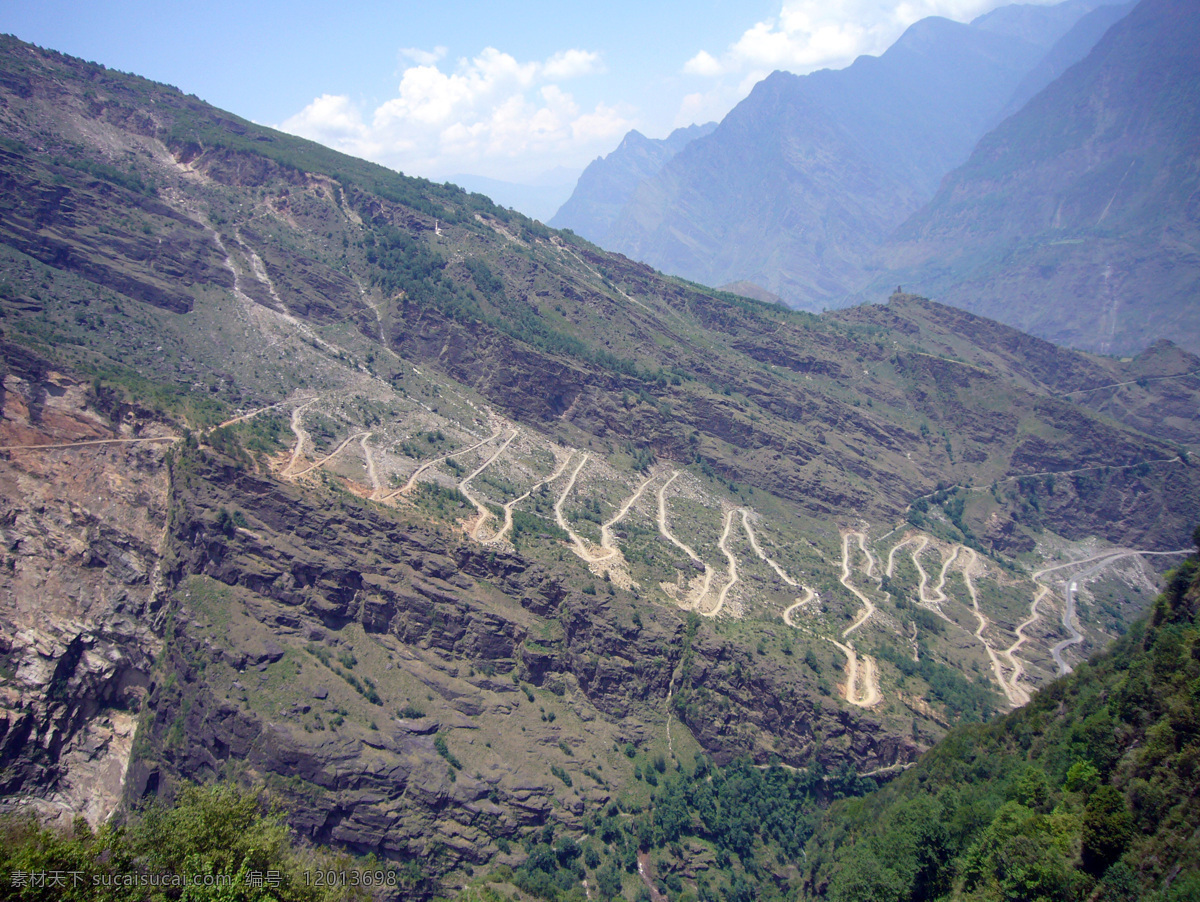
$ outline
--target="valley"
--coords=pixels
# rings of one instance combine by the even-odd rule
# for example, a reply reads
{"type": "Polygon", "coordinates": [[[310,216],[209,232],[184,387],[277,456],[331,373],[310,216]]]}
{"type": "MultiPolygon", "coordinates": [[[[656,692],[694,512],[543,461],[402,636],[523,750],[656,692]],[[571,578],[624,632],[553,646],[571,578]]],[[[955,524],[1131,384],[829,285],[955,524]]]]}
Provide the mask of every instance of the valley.
{"type": "MultiPolygon", "coordinates": [[[[0,207],[0,353],[0,534],[0,726],[4,803],[97,825],[195,782],[232,781],[270,793],[298,839],[420,871],[426,898],[462,887],[476,868],[523,868],[539,845],[603,842],[604,863],[636,880],[636,825],[660,816],[663,794],[682,772],[775,788],[811,817],[829,802],[889,782],[951,730],[1018,707],[1126,631],[1151,601],[1200,510],[1200,473],[1193,355],[1160,345],[1128,361],[1067,351],[973,315],[897,291],[887,304],[813,316],[674,279],[455,188],[399,175],[237,118],[169,88],[3,38],[4,203],[0,207]]],[[[732,849],[743,859],[775,821],[761,820],[674,856],[695,874],[732,849]]],[[[779,858],[764,880],[795,880],[795,864],[779,858]]],[[[775,839],[799,855],[801,838],[791,825],[775,839]]]]}

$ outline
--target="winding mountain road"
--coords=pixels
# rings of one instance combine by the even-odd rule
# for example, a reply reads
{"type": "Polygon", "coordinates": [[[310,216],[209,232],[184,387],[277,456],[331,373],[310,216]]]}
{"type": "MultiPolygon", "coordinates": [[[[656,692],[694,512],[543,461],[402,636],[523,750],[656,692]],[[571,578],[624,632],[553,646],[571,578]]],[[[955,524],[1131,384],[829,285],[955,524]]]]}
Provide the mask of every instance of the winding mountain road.
{"type": "Polygon", "coordinates": [[[712,570],[707,563],[701,560],[694,550],[674,536],[668,527],[665,494],[666,490],[675,479],[681,474],[675,470],[662,486],[656,491],[657,503],[657,515],[656,522],[661,535],[681,550],[693,561],[702,566],[704,575],[702,585],[695,597],[689,600],[686,605],[689,609],[697,610],[700,604],[709,591],[712,577],[712,570]]]}
{"type": "Polygon", "coordinates": [[[177,436],[159,436],[157,437],[99,439],[62,443],[13,445],[0,446],[0,451],[27,450],[67,450],[78,447],[117,444],[130,444],[154,442],[175,442],[179,440],[177,436]]]}
{"type": "Polygon", "coordinates": [[[792,618],[793,613],[817,598],[815,591],[805,586],[805,594],[802,598],[798,599],[790,606],[784,610],[782,617],[785,623],[789,626],[795,628],[802,628],[792,618]]]}
{"type": "Polygon", "coordinates": [[[373,434],[368,431],[351,434],[345,439],[328,455],[316,461],[302,470],[291,474],[295,479],[321,467],[336,457],[350,444],[357,439],[368,438],[373,434]]]}
{"type": "Polygon", "coordinates": [[[1024,665],[1016,655],[1017,651],[1028,639],[1024,631],[1040,619],[1040,615],[1037,609],[1039,603],[1051,592],[1047,587],[1039,585],[1030,606],[1030,616],[1015,629],[1016,639],[1010,647],[1004,650],[1004,654],[1008,659],[1012,668],[1012,672],[1009,681],[1009,688],[1020,705],[1026,704],[1031,698],[1031,691],[1019,685],[1019,681],[1024,673],[1024,665]]]}
{"type": "Polygon", "coordinates": [[[788,575],[776,562],[766,555],[758,542],[752,526],[748,511],[741,509],[741,516],[743,527],[753,549],[759,558],[769,565],[784,582],[796,589],[800,585],[788,575]]]}
{"type": "Polygon", "coordinates": [[[975,551],[965,546],[960,546],[968,560],[960,569],[971,600],[973,613],[977,621],[977,627],[974,633],[975,638],[983,647],[989,659],[995,679],[1009,703],[1014,708],[1024,704],[1021,691],[1014,690],[1011,682],[1006,678],[1003,667],[995,650],[982,634],[989,625],[989,621],[980,609],[977,592],[972,578],[973,572],[979,568],[980,562],[975,551]]]}
{"type": "Polygon", "coordinates": [[[861,678],[862,688],[860,688],[859,666],[858,657],[852,643],[843,643],[834,639],[829,639],[847,658],[846,681],[844,697],[847,702],[858,707],[870,707],[878,703],[881,699],[875,662],[869,655],[863,655],[863,665],[861,678]]]}
{"type": "Polygon", "coordinates": [[[738,580],[737,561],[728,544],[734,518],[738,511],[733,509],[725,513],[723,531],[718,544],[727,561],[728,580],[719,592],[716,605],[711,612],[699,612],[705,616],[712,617],[718,616],[725,605],[728,593],[738,580]]]}
{"type": "Polygon", "coordinates": [[[1039,604],[1054,593],[1052,589],[1041,581],[1046,574],[1090,564],[1096,565],[1064,580],[1064,605],[1062,623],[1071,636],[1052,647],[1051,653],[1060,676],[1071,672],[1071,666],[1064,660],[1063,653],[1066,649],[1083,642],[1085,637],[1076,627],[1075,594],[1079,583],[1121,558],[1137,555],[1148,556],[1173,556],[1190,554],[1192,549],[1182,549],[1174,551],[1157,551],[1122,549],[1109,550],[1086,558],[1046,567],[1033,573],[1031,578],[1037,588],[1030,606],[1030,616],[1016,628],[1016,641],[1003,653],[1012,665],[1013,671],[1009,681],[1009,689],[1023,699],[1022,704],[1027,703],[1032,691],[1020,685],[1019,681],[1025,673],[1024,663],[1017,656],[1017,650],[1028,640],[1024,631],[1040,619],[1039,604]]]}
{"type": "Polygon", "coordinates": [[[360,440],[360,444],[364,456],[367,472],[372,488],[369,500],[376,500],[382,490],[382,486],[379,478],[373,453],[367,441],[370,436],[370,433],[363,435],[360,440]]]}
{"type": "Polygon", "coordinates": [[[316,402],[319,398],[314,398],[300,405],[293,410],[290,420],[290,428],[296,438],[296,443],[289,462],[281,472],[281,476],[288,477],[297,465],[304,452],[304,446],[311,443],[311,438],[302,425],[302,417],[305,410],[316,402]]]}
{"type": "Polygon", "coordinates": [[[612,555],[607,549],[603,549],[599,552],[594,551],[590,543],[573,530],[563,514],[562,507],[589,458],[589,452],[583,452],[582,457],[572,473],[567,483],[554,506],[556,522],[567,534],[575,554],[589,564],[595,563],[606,559],[612,555]]]}
{"type": "Polygon", "coordinates": [[[657,478],[658,474],[652,473],[643,481],[612,518],[601,525],[601,534],[600,543],[602,548],[608,551],[608,557],[614,556],[619,552],[611,529],[624,519],[649,485],[657,478]]]}
{"type": "Polygon", "coordinates": [[[923,539],[927,544],[927,540],[924,536],[919,537],[910,535],[897,543],[889,550],[885,572],[885,575],[890,578],[894,575],[894,560],[896,551],[907,545],[916,543],[919,539],[923,539]]]}
{"type": "MultiPolygon", "coordinates": [[[[573,452],[568,452],[561,460],[553,473],[545,479],[535,484],[522,495],[510,501],[504,505],[504,515],[502,528],[490,539],[482,540],[484,544],[492,544],[500,542],[513,529],[513,511],[516,505],[530,496],[544,485],[548,485],[560,477],[570,462],[573,452]]],[[[556,449],[555,454],[556,460],[560,455],[556,449]]]]}
{"type": "Polygon", "coordinates": [[[877,609],[871,600],[850,582],[850,548],[849,543],[851,536],[856,537],[860,548],[868,559],[868,565],[866,574],[869,578],[873,573],[874,567],[874,559],[865,544],[865,536],[862,532],[849,531],[842,534],[842,575],[840,581],[842,585],[854,594],[863,604],[863,609],[856,620],[846,629],[841,634],[844,640],[866,623],[877,609]]]}
{"type": "Polygon", "coordinates": [[[262,413],[282,407],[295,401],[285,401],[277,402],[277,403],[258,408],[243,414],[236,416],[221,423],[216,428],[223,428],[249,420],[262,413]]]}
{"type": "Polygon", "coordinates": [[[470,482],[479,475],[497,460],[517,437],[519,433],[519,429],[513,428],[509,436],[495,452],[458,484],[457,488],[477,510],[478,516],[473,526],[467,532],[472,538],[477,540],[479,530],[491,515],[491,511],[471,493],[468,487],[470,482]]]}
{"type": "Polygon", "coordinates": [[[865,534],[855,531],[847,531],[842,533],[842,570],[841,583],[863,603],[863,609],[858,617],[841,635],[845,643],[830,639],[832,643],[840,649],[847,658],[847,679],[845,698],[848,703],[861,707],[870,707],[881,700],[875,663],[871,656],[863,655],[862,689],[860,689],[858,655],[848,637],[866,623],[877,610],[869,598],[850,582],[850,538],[855,537],[859,547],[867,559],[866,576],[873,576],[875,563],[874,558],[867,547],[865,534]]]}

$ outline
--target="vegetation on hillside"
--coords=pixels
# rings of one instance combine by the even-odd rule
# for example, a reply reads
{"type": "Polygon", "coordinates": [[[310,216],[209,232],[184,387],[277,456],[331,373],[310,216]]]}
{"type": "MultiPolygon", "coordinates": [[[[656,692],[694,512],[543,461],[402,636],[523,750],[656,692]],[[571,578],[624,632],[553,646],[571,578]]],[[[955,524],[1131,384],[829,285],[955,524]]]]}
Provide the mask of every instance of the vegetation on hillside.
{"type": "Polygon", "coordinates": [[[837,902],[901,902],[905,900],[1091,900],[1113,902],[1189,900],[1200,894],[1200,809],[1194,804],[1200,741],[1200,559],[1194,556],[1172,573],[1152,612],[1113,648],[1037,695],[1029,705],[1003,718],[954,730],[907,773],[877,791],[875,778],[734,762],[723,768],[698,755],[692,767],[667,767],[663,758],[638,760],[637,775],[653,787],[646,807],[612,805],[587,820],[583,845],[567,837],[555,840],[551,828],[528,834],[524,864],[493,871],[465,893],[467,900],[497,884],[512,884],[536,899],[573,900],[586,877],[594,899],[650,898],[650,887],[669,900],[833,899],[837,902]]]}
{"type": "Polygon", "coordinates": [[[68,831],[45,827],[30,814],[11,814],[0,820],[0,870],[6,883],[0,887],[0,898],[18,900],[133,902],[184,899],[194,902],[347,902],[378,897],[381,887],[391,896],[405,897],[428,889],[418,867],[395,868],[314,847],[301,847],[291,838],[280,809],[266,808],[255,794],[227,783],[183,786],[173,804],[154,803],[136,813],[125,826],[106,824],[94,831],[79,817],[68,831]]]}
{"type": "Polygon", "coordinates": [[[806,898],[826,897],[840,902],[937,899],[1008,900],[1012,899],[1191,900],[1200,894],[1200,811],[1195,799],[1200,740],[1200,561],[1194,556],[1173,572],[1148,618],[1140,622],[1109,651],[1042,691],[1024,708],[982,726],[963,727],[951,733],[906,774],[874,795],[832,806],[807,847],[806,898]]]}
{"type": "MultiPolygon", "coordinates": [[[[1200,472],[1172,446],[1081,411],[1078,389],[1194,367],[1191,358],[1143,370],[996,340],[993,325],[899,294],[889,306],[819,319],[667,278],[450,187],[414,180],[248,123],[172,91],[0,39],[0,105],[14,112],[0,210],[0,310],[14,377],[5,383],[15,442],[42,441],[9,455],[6,596],[35,598],[29,622],[51,625],[51,602],[73,606],[58,647],[80,649],[113,613],[148,626],[145,646],[114,645],[147,679],[135,759],[154,766],[160,789],[249,766],[291,807],[298,829],[420,864],[447,891],[492,857],[506,898],[555,897],[788,898],[801,890],[822,805],[872,789],[954,720],[985,719],[998,703],[981,650],[920,602],[914,546],[886,585],[871,560],[912,501],[956,591],[967,590],[955,542],[975,547],[991,574],[1056,530],[1144,549],[1173,542],[1200,504],[1200,472]],[[869,711],[847,708],[853,688],[844,659],[824,638],[858,630],[859,652],[878,664],[881,703],[869,711]],[[700,580],[741,618],[679,621],[700,580]],[[161,458],[131,440],[166,419],[183,437],[161,458]],[[839,553],[880,613],[860,616],[849,581],[837,578],[839,553]],[[785,618],[804,581],[821,597],[794,624],[785,618]],[[110,432],[116,439],[66,452],[43,444],[110,432]],[[843,533],[851,515],[866,522],[859,564],[843,533]],[[133,604],[139,588],[162,586],[167,611],[133,604]],[[579,553],[609,538],[620,546],[607,559],[579,553]],[[30,592],[26,564],[53,568],[30,592]],[[77,598],[103,601],[75,623],[77,598]],[[110,486],[103,507],[90,500],[91,486],[110,486]],[[102,417],[72,418],[79,399],[102,417]]],[[[94,661],[72,652],[57,659],[42,703],[64,726],[8,731],[29,777],[17,790],[62,802],[58,750],[82,748],[84,721],[138,681],[121,671],[66,710],[64,687],[94,661]]],[[[164,808],[117,831],[60,835],[14,821],[9,846],[22,854],[71,855],[102,869],[121,861],[150,873],[192,822],[164,808]],[[159,842],[138,839],[159,818],[159,842]]],[[[1011,624],[1030,602],[1022,588],[991,579],[984,603],[994,622],[1011,624]]],[[[1181,394],[1173,417],[1147,392],[1134,425],[1194,417],[1196,394],[1181,394]]],[[[1049,665],[1030,656],[1028,682],[1043,682],[1049,665]]],[[[238,822],[238,840],[263,832],[252,818],[238,822]]],[[[41,634],[6,622],[4,639],[41,634]]],[[[191,844],[171,860],[205,861],[191,844]]]]}

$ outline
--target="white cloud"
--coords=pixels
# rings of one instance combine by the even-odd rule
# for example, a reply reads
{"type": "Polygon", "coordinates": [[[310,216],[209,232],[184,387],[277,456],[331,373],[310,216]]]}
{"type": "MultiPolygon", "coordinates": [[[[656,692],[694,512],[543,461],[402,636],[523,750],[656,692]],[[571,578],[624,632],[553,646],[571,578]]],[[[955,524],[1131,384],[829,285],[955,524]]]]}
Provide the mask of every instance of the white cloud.
{"type": "Polygon", "coordinates": [[[683,73],[691,75],[713,77],[743,73],[752,69],[783,69],[801,74],[818,68],[845,66],[861,54],[881,54],[909,25],[932,14],[965,21],[995,6],[995,0],[784,0],[777,16],[754,24],[718,56],[702,49],[684,64],[683,73]]]}
{"type": "Polygon", "coordinates": [[[367,130],[357,109],[347,96],[324,94],[314,100],[298,113],[281,125],[283,130],[302,135],[327,144],[339,144],[364,138],[367,130]]]}
{"type": "Polygon", "coordinates": [[[476,172],[499,178],[520,179],[568,161],[580,164],[607,150],[633,125],[626,109],[601,103],[585,111],[558,82],[603,73],[602,59],[596,52],[574,49],[558,52],[545,61],[523,62],[494,48],[487,48],[471,59],[461,59],[451,68],[438,65],[444,48],[432,52],[407,49],[401,53],[416,64],[403,70],[395,96],[365,112],[345,96],[322,95],[279,126],[284,130],[414,173],[439,178],[457,172],[476,172]]]}
{"type": "Polygon", "coordinates": [[[594,74],[598,74],[604,71],[600,57],[598,53],[576,49],[558,52],[546,62],[543,68],[543,73],[548,79],[562,80],[594,74]]]}
{"type": "Polygon", "coordinates": [[[683,73],[704,76],[714,76],[722,74],[725,70],[722,64],[706,51],[702,50],[684,64],[683,73]]]}
{"type": "Polygon", "coordinates": [[[720,120],[739,102],[746,97],[757,83],[767,77],[772,70],[765,68],[751,70],[725,78],[715,79],[707,90],[690,93],[684,96],[676,113],[672,127],[676,128],[720,120]]]}

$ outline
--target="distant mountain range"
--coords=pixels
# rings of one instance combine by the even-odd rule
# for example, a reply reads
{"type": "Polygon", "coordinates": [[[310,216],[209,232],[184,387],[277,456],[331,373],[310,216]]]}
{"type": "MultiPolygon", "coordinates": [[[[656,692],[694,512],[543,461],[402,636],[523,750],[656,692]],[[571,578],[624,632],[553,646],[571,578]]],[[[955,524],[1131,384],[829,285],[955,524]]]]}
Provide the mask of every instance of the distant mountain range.
{"type": "Polygon", "coordinates": [[[712,285],[749,280],[801,308],[826,307],[861,281],[864,264],[888,233],[933,195],[943,175],[966,157],[1018,88],[1065,33],[1096,4],[1076,1],[1052,7],[1014,6],[1001,8],[966,25],[935,17],[916,23],[881,57],[861,57],[847,69],[797,76],[778,71],[762,82],[707,137],[697,138],[644,178],[602,234],[604,222],[582,216],[575,199],[587,198],[591,207],[620,204],[629,188],[597,198],[602,171],[623,165],[608,158],[591,164],[575,195],[552,221],[666,271],[712,285]]]}
{"type": "Polygon", "coordinates": [[[1200,93],[1200,23],[1182,0],[1146,0],[1140,6],[1085,3],[1002,7],[965,26],[934,17],[915,24],[880,58],[863,57],[846,69],[798,77],[778,71],[762,82],[709,135],[692,140],[630,191],[627,165],[621,192],[600,190],[624,152],[594,162],[555,220],[616,251],[694,280],[811,309],[882,299],[898,284],[1001,320],[1054,341],[1105,353],[1133,353],[1164,337],[1200,350],[1200,308],[1197,298],[1197,176],[1194,163],[1200,93]],[[580,201],[610,210],[629,196],[610,223],[580,218],[580,201]]]}
{"type": "Polygon", "coordinates": [[[877,291],[900,280],[957,306],[993,316],[1054,341],[1108,353],[1131,353],[1164,336],[1195,350],[1200,344],[1200,175],[1196,162],[1200,133],[1200,21],[1194,4],[1181,0],[1146,0],[1112,29],[1088,56],[980,141],[967,163],[949,175],[930,204],[901,227],[882,253],[887,273],[876,280],[877,291]]]}
{"type": "Polygon", "coordinates": [[[592,241],[603,242],[613,224],[642,182],[654,176],[686,145],[711,133],[717,126],[716,121],[706,124],[677,129],[664,139],[649,139],[637,130],[631,130],[613,152],[592,162],[582,174],[571,196],[548,223],[554,228],[570,228],[578,234],[592,241]]]}

